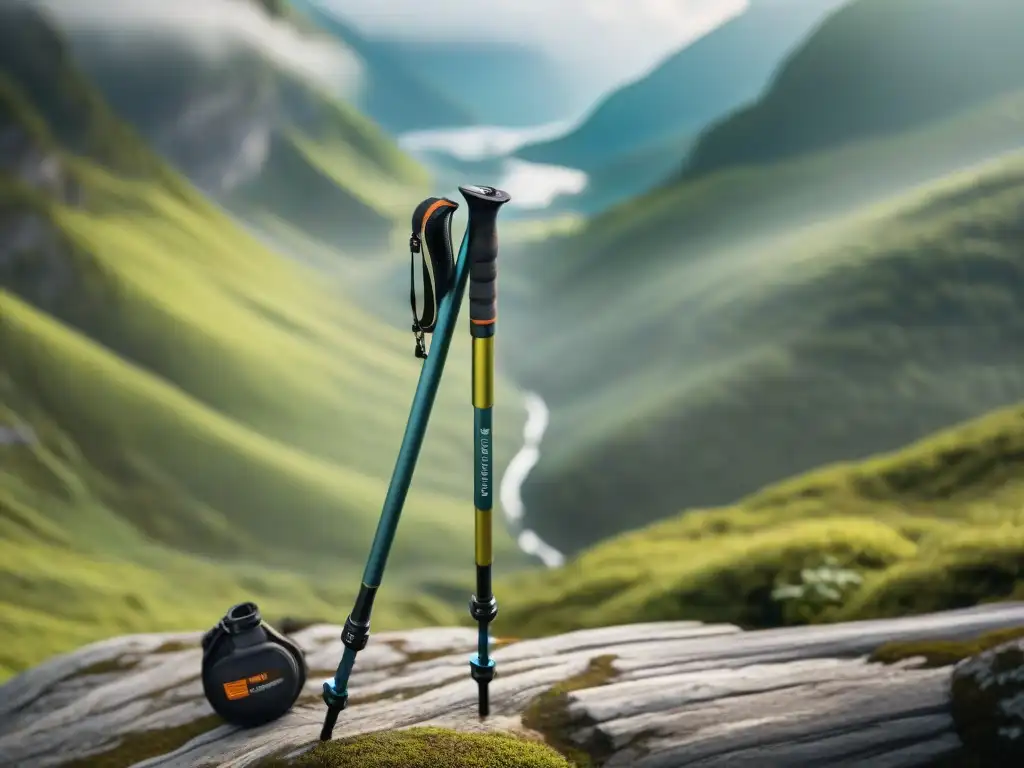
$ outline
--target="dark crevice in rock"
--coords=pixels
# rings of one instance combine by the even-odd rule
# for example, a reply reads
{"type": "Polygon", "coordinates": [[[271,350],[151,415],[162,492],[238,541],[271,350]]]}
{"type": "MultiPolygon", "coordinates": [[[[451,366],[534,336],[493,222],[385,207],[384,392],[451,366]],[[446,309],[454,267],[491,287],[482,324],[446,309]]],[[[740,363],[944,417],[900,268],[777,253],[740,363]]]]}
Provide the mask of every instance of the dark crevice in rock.
{"type": "Polygon", "coordinates": [[[162,644],[152,651],[153,654],[163,654],[180,652],[190,650],[197,650],[202,646],[197,642],[191,642],[172,640],[162,644]]]}
{"type": "Polygon", "coordinates": [[[408,644],[402,640],[384,640],[384,644],[389,646],[403,655],[406,659],[397,666],[404,667],[413,663],[432,660],[452,655],[455,651],[449,648],[424,651],[412,651],[408,650],[408,644]]]}
{"type": "Polygon", "coordinates": [[[107,751],[74,760],[63,764],[60,768],[127,768],[137,763],[178,749],[194,738],[210,731],[224,723],[217,715],[210,715],[180,726],[129,734],[122,737],[117,746],[107,751]]]}
{"type": "Polygon", "coordinates": [[[965,748],[965,753],[974,758],[1008,766],[1024,764],[1024,639],[1017,639],[997,646],[961,662],[954,669],[951,681],[951,708],[956,730],[965,748]]]}
{"type": "Polygon", "coordinates": [[[328,624],[329,622],[318,619],[314,619],[291,617],[283,617],[275,622],[268,622],[275,628],[284,635],[292,635],[313,626],[320,624],[328,624]]]}
{"type": "Polygon", "coordinates": [[[607,685],[615,679],[617,672],[614,667],[615,655],[606,655],[593,658],[584,671],[559,683],[533,699],[527,706],[521,718],[523,726],[542,735],[547,743],[581,768],[589,768],[599,766],[615,752],[615,747],[592,718],[573,715],[570,711],[570,694],[575,691],[607,685]],[[588,728],[592,729],[590,735],[581,742],[573,738],[573,732],[588,728]]]}
{"type": "Polygon", "coordinates": [[[68,679],[72,679],[94,675],[106,674],[131,670],[139,664],[140,659],[127,659],[124,657],[119,656],[113,658],[100,661],[82,668],[69,677],[68,679]]]}

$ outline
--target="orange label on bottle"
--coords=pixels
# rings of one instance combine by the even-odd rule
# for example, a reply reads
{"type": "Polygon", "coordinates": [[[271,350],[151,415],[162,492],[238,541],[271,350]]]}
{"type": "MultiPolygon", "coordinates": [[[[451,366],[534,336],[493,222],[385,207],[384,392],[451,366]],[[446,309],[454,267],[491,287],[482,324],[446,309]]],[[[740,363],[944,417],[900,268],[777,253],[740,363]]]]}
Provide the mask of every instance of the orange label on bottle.
{"type": "Polygon", "coordinates": [[[228,700],[235,700],[247,697],[249,693],[248,681],[244,679],[230,682],[223,684],[224,691],[228,700]]]}

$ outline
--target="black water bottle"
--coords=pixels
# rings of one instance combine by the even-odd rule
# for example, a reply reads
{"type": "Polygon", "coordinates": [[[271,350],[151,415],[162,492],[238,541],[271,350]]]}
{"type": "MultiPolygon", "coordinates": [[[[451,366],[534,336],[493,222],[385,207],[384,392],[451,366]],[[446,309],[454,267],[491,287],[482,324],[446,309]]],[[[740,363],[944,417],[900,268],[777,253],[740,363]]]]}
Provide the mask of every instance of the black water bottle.
{"type": "Polygon", "coordinates": [[[307,671],[304,654],[296,644],[276,631],[264,622],[256,604],[249,602],[233,606],[216,626],[203,636],[202,682],[205,696],[216,713],[229,723],[246,728],[262,725],[281,717],[291,708],[305,684],[307,671]]]}

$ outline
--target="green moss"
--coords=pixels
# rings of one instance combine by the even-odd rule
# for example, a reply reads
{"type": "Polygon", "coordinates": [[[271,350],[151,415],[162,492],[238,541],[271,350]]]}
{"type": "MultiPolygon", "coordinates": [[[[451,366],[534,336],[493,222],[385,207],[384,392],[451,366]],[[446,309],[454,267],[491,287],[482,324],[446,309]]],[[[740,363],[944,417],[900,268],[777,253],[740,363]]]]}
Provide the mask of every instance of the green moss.
{"type": "Polygon", "coordinates": [[[414,729],[380,732],[320,744],[294,760],[274,759],[263,762],[262,768],[570,768],[570,764],[558,753],[542,744],[512,734],[496,733],[470,733],[438,728],[414,728],[414,729]]]}
{"type": "Polygon", "coordinates": [[[523,634],[544,634],[578,628],[647,621],[686,619],[734,623],[751,629],[806,622],[824,615],[809,615],[806,606],[774,598],[777,586],[800,581],[802,569],[818,567],[825,556],[831,556],[839,566],[862,573],[885,568],[915,555],[918,547],[892,527],[870,518],[836,518],[796,522],[768,521],[754,529],[726,527],[697,536],[698,528],[684,518],[675,527],[664,524],[602,544],[560,571],[522,576],[515,585],[506,588],[510,598],[504,601],[505,618],[523,634]]]}
{"type": "Polygon", "coordinates": [[[1012,640],[1024,638],[1024,626],[991,631],[963,641],[926,640],[890,642],[879,647],[869,656],[870,661],[888,664],[919,657],[923,659],[922,667],[936,667],[951,666],[961,661],[1012,640]]]}
{"type": "Polygon", "coordinates": [[[223,724],[222,720],[214,714],[181,726],[130,734],[122,738],[116,747],[105,752],[63,764],[61,768],[125,768],[148,759],[169,753],[183,746],[191,740],[223,724]]]}
{"type": "Polygon", "coordinates": [[[973,529],[968,525],[936,541],[917,556],[896,564],[871,579],[849,603],[831,617],[836,620],[893,617],[966,607],[989,601],[1015,599],[1024,587],[1024,529],[1014,526],[996,526],[973,529]]]}
{"type": "Polygon", "coordinates": [[[605,685],[615,679],[614,656],[607,655],[593,658],[585,671],[558,684],[538,696],[528,704],[522,715],[522,724],[527,728],[543,735],[548,744],[570,760],[576,767],[585,768],[600,764],[610,753],[610,745],[596,732],[585,744],[579,744],[571,738],[571,730],[578,729],[588,724],[570,714],[568,707],[570,694],[574,691],[605,685]]]}

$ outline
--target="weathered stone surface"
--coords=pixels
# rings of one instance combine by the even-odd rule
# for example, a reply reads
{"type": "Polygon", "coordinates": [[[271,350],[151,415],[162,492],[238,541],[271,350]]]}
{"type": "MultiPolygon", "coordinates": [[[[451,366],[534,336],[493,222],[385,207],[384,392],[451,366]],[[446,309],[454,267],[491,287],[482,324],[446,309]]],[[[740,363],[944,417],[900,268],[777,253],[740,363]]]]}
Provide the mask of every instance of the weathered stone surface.
{"type": "Polygon", "coordinates": [[[952,673],[952,712],[960,737],[975,753],[984,755],[992,761],[1010,765],[1024,765],[1024,640],[1014,640],[959,663],[952,673]]]}
{"type": "MultiPolygon", "coordinates": [[[[475,719],[476,690],[468,675],[468,657],[475,643],[475,629],[432,629],[375,635],[360,657],[350,686],[352,701],[335,730],[338,738],[384,728],[430,725],[468,729],[518,730],[522,713],[540,693],[585,671],[593,658],[614,656],[615,678],[602,686],[570,692],[565,700],[572,725],[562,737],[582,743],[598,735],[612,752],[605,765],[659,768],[672,766],[912,768],[959,747],[950,708],[950,668],[919,669],[911,663],[889,666],[867,663],[864,657],[885,641],[937,638],[964,639],[995,628],[1024,625],[1024,603],[1006,603],[934,615],[891,620],[744,633],[733,627],[673,622],[582,631],[502,646],[495,651],[500,676],[492,686],[492,717],[484,724],[475,719]]],[[[108,752],[126,736],[194,723],[210,716],[199,682],[199,634],[131,636],[98,643],[30,670],[0,687],[0,765],[45,767],[108,752]]],[[[248,766],[267,755],[312,745],[319,731],[323,709],[317,698],[321,680],[332,673],[340,654],[339,626],[314,626],[292,635],[307,652],[313,673],[299,705],[283,719],[251,732],[219,725],[140,765],[179,768],[201,765],[248,766]]]]}

